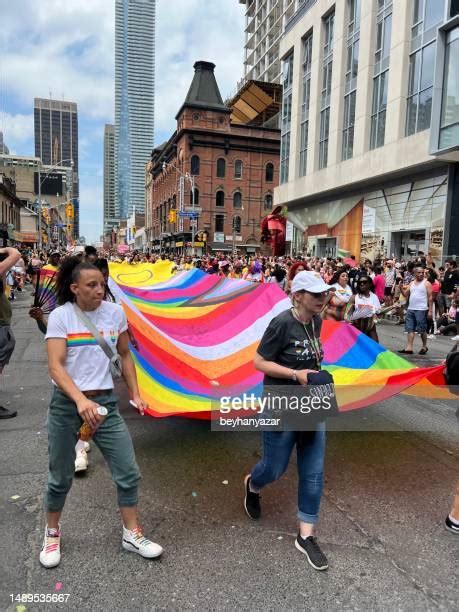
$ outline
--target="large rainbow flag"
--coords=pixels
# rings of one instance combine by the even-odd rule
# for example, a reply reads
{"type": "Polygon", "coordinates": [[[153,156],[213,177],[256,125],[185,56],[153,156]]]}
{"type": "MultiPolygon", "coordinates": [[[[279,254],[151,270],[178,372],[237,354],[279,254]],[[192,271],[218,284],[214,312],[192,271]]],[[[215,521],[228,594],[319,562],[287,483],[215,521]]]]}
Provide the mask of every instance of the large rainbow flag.
{"type": "MultiPolygon", "coordinates": [[[[177,415],[198,418],[207,418],[220,397],[262,393],[262,375],[253,368],[253,358],[261,337],[271,319],[290,306],[290,301],[277,286],[223,278],[194,269],[170,277],[170,266],[160,261],[157,276],[153,265],[111,266],[111,289],[124,308],[139,348],[132,350],[142,396],[149,406],[149,414],[158,417],[177,415]]],[[[344,411],[368,406],[402,392],[420,394],[425,397],[449,397],[444,386],[443,365],[420,369],[375,342],[346,323],[324,321],[321,335],[325,356],[323,366],[334,375],[340,410],[344,411]]]]}

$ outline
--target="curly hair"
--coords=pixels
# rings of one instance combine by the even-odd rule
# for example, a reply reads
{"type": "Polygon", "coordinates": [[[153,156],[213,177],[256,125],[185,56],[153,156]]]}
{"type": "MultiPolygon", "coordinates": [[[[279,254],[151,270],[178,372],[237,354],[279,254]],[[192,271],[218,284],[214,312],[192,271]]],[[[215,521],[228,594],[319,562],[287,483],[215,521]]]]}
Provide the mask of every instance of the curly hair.
{"type": "Polygon", "coordinates": [[[71,290],[70,285],[78,280],[80,273],[84,270],[95,270],[100,271],[98,267],[86,262],[82,262],[78,257],[70,257],[63,261],[57,273],[56,281],[57,291],[57,300],[59,305],[63,305],[68,302],[75,302],[75,296],[71,290]]]}
{"type": "Polygon", "coordinates": [[[335,271],[329,283],[331,285],[338,283],[340,277],[344,272],[347,276],[348,274],[348,273],[347,269],[344,269],[342,268],[335,271]]]}
{"type": "Polygon", "coordinates": [[[302,261],[295,261],[292,265],[289,272],[288,279],[288,280],[292,281],[298,271],[298,267],[303,267],[304,271],[308,269],[306,262],[302,261]]]}

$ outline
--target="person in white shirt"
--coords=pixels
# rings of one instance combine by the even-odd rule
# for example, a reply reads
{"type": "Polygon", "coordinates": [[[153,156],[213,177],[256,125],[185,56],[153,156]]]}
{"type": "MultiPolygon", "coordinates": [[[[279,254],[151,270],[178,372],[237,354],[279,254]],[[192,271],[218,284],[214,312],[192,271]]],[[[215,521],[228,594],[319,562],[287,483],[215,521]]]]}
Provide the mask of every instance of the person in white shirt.
{"type": "Polygon", "coordinates": [[[371,280],[368,276],[361,276],[357,285],[357,293],[350,299],[346,308],[345,319],[352,309],[361,315],[365,315],[357,318],[352,318],[352,316],[348,319],[357,329],[377,342],[379,342],[378,335],[376,329],[376,314],[380,312],[381,308],[380,302],[373,290],[373,284],[371,280]]]}
{"type": "Polygon", "coordinates": [[[432,318],[432,308],[433,304],[432,289],[432,284],[424,278],[424,269],[418,266],[414,271],[414,280],[410,283],[408,287],[402,286],[401,291],[403,295],[408,301],[408,305],[405,318],[405,330],[407,333],[407,340],[405,348],[397,351],[402,354],[413,354],[413,348],[415,333],[419,333],[422,341],[422,347],[419,352],[420,355],[424,355],[428,352],[427,341],[427,337],[428,317],[432,318]]]}
{"type": "Polygon", "coordinates": [[[333,276],[330,282],[333,292],[330,292],[330,298],[325,308],[323,317],[324,319],[340,321],[343,320],[345,307],[351,298],[353,294],[352,290],[348,283],[349,281],[349,277],[346,271],[338,270],[333,276]]]}
{"type": "Polygon", "coordinates": [[[50,314],[46,336],[49,370],[54,387],[48,415],[48,433],[49,467],[46,501],[47,523],[40,560],[44,567],[54,567],[60,563],[60,517],[74,476],[75,444],[83,421],[92,431],[92,436],[107,462],[117,489],[119,508],[123,523],[122,548],[148,558],[159,557],[163,548],[144,537],[138,523],[137,509],[139,472],[130,435],[125,423],[119,413],[110,366],[110,361],[92,333],[77,313],[76,305],[97,329],[104,340],[121,358],[123,374],[133,402],[142,415],[147,406],[140,397],[134,364],[130,354],[126,317],[121,306],[104,301],[105,285],[103,276],[99,269],[90,263],[80,263],[74,257],[61,266],[57,280],[59,306],[50,314]],[[100,413],[101,406],[108,412],[103,418],[100,413]]]}

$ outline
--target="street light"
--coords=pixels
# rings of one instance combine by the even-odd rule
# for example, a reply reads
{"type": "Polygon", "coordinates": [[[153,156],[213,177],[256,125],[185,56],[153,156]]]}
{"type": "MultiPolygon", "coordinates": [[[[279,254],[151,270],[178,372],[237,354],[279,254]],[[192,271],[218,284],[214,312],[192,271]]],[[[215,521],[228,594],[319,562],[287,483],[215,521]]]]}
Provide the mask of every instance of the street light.
{"type": "MultiPolygon", "coordinates": [[[[73,172],[74,162],[71,158],[61,160],[56,164],[50,168],[48,168],[42,182],[41,177],[41,169],[38,170],[38,201],[39,213],[38,234],[39,232],[38,241],[38,246],[41,251],[42,247],[42,224],[41,220],[42,212],[41,191],[41,187],[47,176],[55,169],[62,166],[65,162],[70,162],[70,166],[72,174],[71,179],[71,183],[73,183],[73,172]]],[[[41,167],[43,167],[43,163],[41,161],[41,167]]],[[[72,187],[73,190],[73,184],[72,187]]]]}
{"type": "MultiPolygon", "coordinates": [[[[174,167],[176,171],[184,178],[189,181],[191,190],[192,198],[192,213],[196,212],[195,211],[195,176],[189,173],[188,172],[184,173],[175,166],[177,165],[168,164],[163,160],[162,167],[163,172],[165,172],[168,165],[174,167]]],[[[192,237],[192,256],[196,255],[195,254],[195,247],[196,221],[194,213],[190,221],[192,237]]]]}

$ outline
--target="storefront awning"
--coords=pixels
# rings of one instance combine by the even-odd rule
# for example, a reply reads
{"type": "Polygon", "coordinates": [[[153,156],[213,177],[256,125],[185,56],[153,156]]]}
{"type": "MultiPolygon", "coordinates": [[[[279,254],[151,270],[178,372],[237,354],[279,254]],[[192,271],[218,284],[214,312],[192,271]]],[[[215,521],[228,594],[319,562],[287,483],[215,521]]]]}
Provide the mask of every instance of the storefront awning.
{"type": "Polygon", "coordinates": [[[224,251],[231,252],[233,249],[231,245],[225,243],[215,242],[214,242],[207,243],[211,250],[218,251],[224,251]]]}

